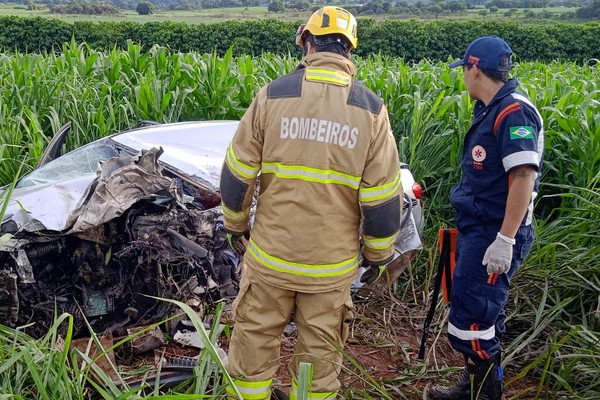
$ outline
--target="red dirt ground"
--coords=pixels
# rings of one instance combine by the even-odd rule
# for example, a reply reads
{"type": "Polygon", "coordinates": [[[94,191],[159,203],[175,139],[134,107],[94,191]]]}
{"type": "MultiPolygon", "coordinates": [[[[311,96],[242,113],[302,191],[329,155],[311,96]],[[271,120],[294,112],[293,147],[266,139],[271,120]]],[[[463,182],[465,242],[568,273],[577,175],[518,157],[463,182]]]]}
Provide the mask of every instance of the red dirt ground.
{"type": "MultiPolygon", "coordinates": [[[[351,335],[344,349],[346,355],[340,377],[342,384],[341,399],[427,399],[426,392],[429,385],[438,383],[452,384],[464,362],[461,355],[453,350],[441,328],[446,326],[448,311],[447,307],[437,312],[430,331],[425,360],[417,360],[421,339],[423,323],[427,309],[389,299],[384,301],[380,300],[356,305],[354,322],[351,329],[351,335]],[[377,382],[384,390],[378,393],[371,380],[377,382]]],[[[295,341],[295,334],[283,338],[281,365],[276,378],[281,382],[279,387],[288,393],[290,382],[287,370],[287,363],[291,355],[295,341]]],[[[528,379],[510,383],[506,389],[507,399],[521,399],[534,398],[523,394],[536,383],[528,379]]]]}
{"type": "MultiPolygon", "coordinates": [[[[343,400],[398,399],[427,399],[426,393],[429,385],[440,383],[447,385],[453,384],[463,364],[462,356],[451,348],[445,335],[445,328],[447,324],[448,308],[445,306],[437,311],[431,326],[424,360],[417,360],[424,320],[427,312],[425,299],[415,299],[413,304],[403,303],[387,295],[361,304],[355,304],[355,319],[351,326],[350,336],[344,349],[345,355],[340,379],[342,386],[339,398],[343,400]],[[378,385],[382,391],[377,390],[378,385]]],[[[280,367],[275,378],[277,387],[289,394],[290,380],[287,368],[297,336],[293,333],[282,338],[280,367]]],[[[537,388],[537,382],[530,378],[515,380],[513,372],[509,370],[506,374],[505,382],[509,382],[506,389],[507,399],[511,400],[535,398],[529,394],[537,388]]],[[[182,355],[195,355],[198,351],[176,345],[173,347],[169,346],[169,352],[182,355]]],[[[223,334],[218,344],[227,352],[227,341],[223,334]]],[[[226,316],[222,322],[231,323],[226,316]]]]}

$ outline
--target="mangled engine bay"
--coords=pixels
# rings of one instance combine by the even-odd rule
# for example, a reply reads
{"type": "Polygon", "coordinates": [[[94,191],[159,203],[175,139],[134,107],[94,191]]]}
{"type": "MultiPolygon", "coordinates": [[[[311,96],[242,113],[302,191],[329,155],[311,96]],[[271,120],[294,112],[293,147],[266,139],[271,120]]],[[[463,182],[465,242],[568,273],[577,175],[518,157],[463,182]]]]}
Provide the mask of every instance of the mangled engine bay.
{"type": "Polygon", "coordinates": [[[46,333],[58,315],[67,312],[74,316],[74,336],[89,335],[86,319],[94,331],[101,334],[123,334],[125,329],[161,321],[178,311],[174,305],[154,298],[176,299],[191,305],[201,313],[204,308],[224,298],[232,298],[237,292],[236,255],[228,249],[226,235],[223,229],[219,197],[213,192],[201,189],[177,177],[168,178],[157,162],[162,151],[154,148],[137,157],[115,157],[101,163],[96,178],[87,189],[80,206],[68,216],[68,230],[59,232],[40,229],[11,229],[11,225],[3,222],[2,231],[13,233],[13,237],[0,249],[0,323],[11,327],[28,326],[25,331],[35,337],[46,333]]]}

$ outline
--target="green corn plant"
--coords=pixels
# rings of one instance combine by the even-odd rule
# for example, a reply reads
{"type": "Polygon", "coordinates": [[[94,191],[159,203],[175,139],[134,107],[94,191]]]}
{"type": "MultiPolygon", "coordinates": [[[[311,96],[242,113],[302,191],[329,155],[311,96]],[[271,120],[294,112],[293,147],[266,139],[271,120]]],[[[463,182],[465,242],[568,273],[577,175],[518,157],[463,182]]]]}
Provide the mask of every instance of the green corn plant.
{"type": "MultiPolygon", "coordinates": [[[[4,216],[10,201],[11,201],[11,196],[17,181],[16,177],[20,176],[20,170],[17,170],[15,177],[11,183],[3,188],[0,189],[0,222],[4,221],[4,216]]],[[[13,235],[9,233],[0,233],[0,247],[2,247],[11,239],[13,235]]],[[[5,145],[0,146],[1,151],[7,145],[5,145]]],[[[0,162],[2,159],[0,155],[0,162]]]]}

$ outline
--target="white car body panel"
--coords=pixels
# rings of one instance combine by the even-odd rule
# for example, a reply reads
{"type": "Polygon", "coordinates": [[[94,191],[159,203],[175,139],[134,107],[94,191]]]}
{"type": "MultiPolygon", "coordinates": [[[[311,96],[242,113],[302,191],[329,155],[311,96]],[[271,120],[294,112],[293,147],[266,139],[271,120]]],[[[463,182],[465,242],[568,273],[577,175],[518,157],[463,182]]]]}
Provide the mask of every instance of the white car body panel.
{"type": "Polygon", "coordinates": [[[202,181],[209,183],[214,189],[218,188],[221,168],[226,155],[227,148],[238,126],[239,121],[209,121],[211,122],[188,123],[175,124],[146,128],[142,131],[129,131],[114,137],[112,140],[137,150],[163,147],[164,153],[160,158],[161,163],[170,165],[190,176],[198,178],[202,181]]]}
{"type": "Polygon", "coordinates": [[[13,191],[2,222],[12,221],[17,224],[18,229],[32,232],[44,229],[59,231],[66,229],[69,213],[83,204],[83,197],[91,183],[95,180],[96,175],[86,175],[75,179],[23,188],[18,188],[13,191]]]}

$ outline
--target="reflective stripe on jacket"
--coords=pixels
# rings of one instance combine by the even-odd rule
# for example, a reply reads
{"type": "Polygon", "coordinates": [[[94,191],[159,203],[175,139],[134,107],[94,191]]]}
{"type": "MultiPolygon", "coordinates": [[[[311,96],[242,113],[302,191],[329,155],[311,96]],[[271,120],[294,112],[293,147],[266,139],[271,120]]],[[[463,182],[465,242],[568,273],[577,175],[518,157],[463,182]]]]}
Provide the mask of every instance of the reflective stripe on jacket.
{"type": "Polygon", "coordinates": [[[249,215],[255,184],[260,173],[257,207],[246,262],[270,282],[278,286],[310,292],[316,292],[343,286],[354,278],[358,262],[360,235],[363,240],[363,255],[372,262],[384,263],[393,256],[393,241],[399,230],[402,200],[397,146],[390,127],[387,109],[380,98],[354,78],[355,67],[347,58],[331,53],[317,53],[305,57],[298,68],[261,89],[242,119],[228,151],[221,178],[221,191],[226,228],[235,232],[245,232],[249,226],[249,215]]]}

